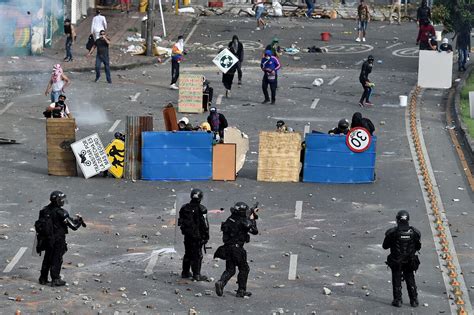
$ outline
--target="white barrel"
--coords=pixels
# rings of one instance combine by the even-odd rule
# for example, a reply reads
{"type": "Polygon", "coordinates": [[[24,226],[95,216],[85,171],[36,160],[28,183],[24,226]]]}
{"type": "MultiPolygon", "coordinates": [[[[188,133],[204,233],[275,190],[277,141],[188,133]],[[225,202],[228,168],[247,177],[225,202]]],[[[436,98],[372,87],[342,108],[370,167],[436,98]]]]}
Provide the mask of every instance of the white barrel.
{"type": "Polygon", "coordinates": [[[407,106],[408,96],[404,95],[400,95],[399,98],[400,102],[400,106],[402,107],[406,107],[407,106]]]}

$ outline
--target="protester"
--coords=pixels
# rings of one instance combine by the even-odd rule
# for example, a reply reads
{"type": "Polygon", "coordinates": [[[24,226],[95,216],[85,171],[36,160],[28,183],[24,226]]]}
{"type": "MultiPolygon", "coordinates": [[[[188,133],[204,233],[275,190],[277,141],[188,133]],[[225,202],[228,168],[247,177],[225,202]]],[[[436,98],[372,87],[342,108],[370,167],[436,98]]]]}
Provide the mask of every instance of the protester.
{"type": "Polygon", "coordinates": [[[431,38],[436,36],[434,27],[431,24],[429,20],[423,20],[422,24],[419,29],[418,36],[416,42],[417,45],[419,45],[419,50],[431,50],[431,47],[429,42],[431,38]]]}
{"type": "Polygon", "coordinates": [[[364,91],[360,99],[359,104],[360,107],[368,106],[372,106],[373,105],[370,101],[370,97],[372,92],[373,83],[370,81],[368,77],[372,70],[374,61],[374,57],[371,55],[369,55],[367,61],[364,62],[362,66],[359,78],[359,80],[364,89],[364,91]]]}
{"type": "Polygon", "coordinates": [[[95,82],[96,82],[100,79],[101,65],[103,62],[107,81],[110,85],[112,83],[110,71],[109,48],[110,43],[110,39],[106,35],[105,31],[101,30],[99,34],[100,36],[95,42],[92,48],[89,52],[87,56],[91,56],[95,49],[97,49],[95,68],[96,75],[95,82]]]}
{"type": "Polygon", "coordinates": [[[333,135],[346,135],[349,131],[349,121],[346,119],[340,119],[338,123],[338,126],[328,131],[328,134],[333,135]]]}
{"type": "Polygon", "coordinates": [[[262,103],[263,104],[270,102],[270,98],[268,94],[268,85],[270,85],[271,93],[271,104],[275,104],[276,98],[276,94],[278,78],[278,71],[281,67],[280,63],[276,57],[272,55],[271,50],[266,50],[264,56],[261,61],[261,68],[264,73],[262,80],[262,88],[265,99],[262,103]]]}
{"type": "Polygon", "coordinates": [[[312,18],[312,14],[314,10],[314,5],[313,0],[305,0],[305,2],[307,6],[307,11],[305,12],[305,16],[308,18],[312,18]]]}
{"type": "Polygon", "coordinates": [[[460,32],[456,36],[457,38],[456,43],[456,47],[458,51],[458,71],[467,71],[465,66],[469,56],[469,52],[471,51],[471,27],[469,23],[465,23],[462,27],[460,32]]]}
{"type": "Polygon", "coordinates": [[[420,7],[417,10],[417,23],[420,27],[426,23],[424,22],[431,21],[431,10],[429,6],[428,7],[427,2],[426,0],[422,0],[420,7]]]}
{"type": "Polygon", "coordinates": [[[226,118],[222,113],[218,113],[217,108],[212,106],[209,110],[209,116],[207,117],[207,121],[210,125],[213,132],[219,135],[219,139],[222,141],[224,138],[224,129],[228,127],[228,123],[226,118]]]}
{"type": "Polygon", "coordinates": [[[236,63],[225,73],[222,74],[222,82],[226,90],[225,94],[226,98],[229,98],[231,95],[231,90],[235,73],[237,69],[237,63],[236,63]]]}
{"type": "Polygon", "coordinates": [[[71,23],[70,19],[65,19],[64,22],[64,32],[66,36],[66,41],[65,46],[66,52],[66,56],[64,59],[65,62],[68,62],[73,61],[72,50],[72,45],[73,43],[76,39],[76,34],[74,26],[71,23]]]}
{"type": "Polygon", "coordinates": [[[190,120],[186,117],[182,117],[178,122],[178,130],[181,131],[193,131],[193,128],[189,121],[190,120]]]}
{"type": "Polygon", "coordinates": [[[184,45],[184,39],[182,35],[181,35],[179,36],[178,37],[178,41],[174,44],[172,48],[171,65],[171,74],[172,78],[171,80],[170,89],[178,90],[179,88],[176,83],[177,83],[179,76],[179,68],[180,64],[183,59],[183,54],[185,54],[184,45]]]}
{"type": "Polygon", "coordinates": [[[401,0],[392,0],[392,4],[389,17],[390,24],[394,23],[393,22],[393,15],[397,10],[398,17],[397,21],[399,26],[400,24],[401,26],[401,0]]]}
{"type": "Polygon", "coordinates": [[[428,42],[429,48],[428,50],[437,51],[439,50],[438,45],[438,41],[437,41],[435,36],[431,36],[428,42]]]}
{"type": "Polygon", "coordinates": [[[447,52],[449,53],[453,51],[453,48],[451,44],[449,44],[449,40],[447,38],[443,38],[442,43],[439,48],[439,51],[443,52],[447,52]]]}
{"type": "Polygon", "coordinates": [[[60,94],[58,100],[59,101],[51,103],[46,109],[44,113],[43,113],[46,118],[73,118],[68,106],[65,102],[67,96],[60,94]]]}
{"type": "Polygon", "coordinates": [[[46,95],[50,92],[51,102],[57,102],[60,94],[65,94],[65,88],[69,86],[71,82],[67,76],[63,72],[63,70],[60,64],[53,65],[53,71],[44,94],[46,95]]]}
{"type": "Polygon", "coordinates": [[[272,52],[272,56],[276,57],[279,60],[283,52],[280,46],[279,45],[279,39],[276,37],[274,37],[269,45],[266,46],[265,50],[269,50],[272,52]]]}
{"type": "Polygon", "coordinates": [[[228,45],[229,50],[236,56],[239,60],[236,66],[236,69],[238,73],[238,85],[242,85],[242,72],[241,68],[244,56],[244,50],[243,45],[239,40],[238,36],[234,35],[231,42],[228,45]]]}
{"type": "Polygon", "coordinates": [[[375,127],[370,119],[362,117],[362,114],[359,112],[355,112],[352,117],[352,119],[350,128],[361,127],[365,128],[372,136],[375,129],[375,127]]]}
{"type": "Polygon", "coordinates": [[[96,15],[92,20],[91,28],[91,32],[94,36],[94,40],[98,40],[101,31],[103,30],[107,30],[107,23],[106,18],[102,15],[100,10],[96,10],[96,15]]]}
{"type": "Polygon", "coordinates": [[[364,0],[360,0],[360,3],[357,9],[358,19],[357,17],[358,25],[358,37],[356,38],[356,42],[360,42],[362,40],[364,43],[366,40],[366,32],[368,24],[370,20],[370,14],[369,9],[367,5],[364,0]]]}
{"type": "Polygon", "coordinates": [[[208,106],[209,108],[212,104],[213,96],[213,87],[210,86],[210,81],[206,79],[207,78],[203,76],[203,110],[206,111],[208,110],[208,106]]]}
{"type": "Polygon", "coordinates": [[[257,26],[256,30],[261,30],[263,27],[263,30],[266,26],[266,24],[262,17],[263,14],[265,9],[264,5],[264,1],[266,0],[256,0],[256,2],[254,6],[256,21],[257,19],[257,26]]]}
{"type": "Polygon", "coordinates": [[[126,9],[126,13],[129,14],[130,8],[130,1],[132,0],[122,0],[120,1],[121,7],[121,13],[124,13],[124,9],[126,9]]]}

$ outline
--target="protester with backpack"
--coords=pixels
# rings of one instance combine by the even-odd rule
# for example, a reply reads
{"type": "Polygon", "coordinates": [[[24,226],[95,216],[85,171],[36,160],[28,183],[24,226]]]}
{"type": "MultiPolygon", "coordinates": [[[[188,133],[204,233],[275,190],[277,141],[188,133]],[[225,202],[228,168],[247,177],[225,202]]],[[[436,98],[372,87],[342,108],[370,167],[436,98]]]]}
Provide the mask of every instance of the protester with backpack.
{"type": "Polygon", "coordinates": [[[179,212],[178,226],[180,226],[181,231],[184,236],[184,242],[185,252],[182,265],[182,278],[188,278],[192,277],[194,281],[203,281],[208,280],[206,276],[201,275],[201,268],[203,256],[202,247],[209,241],[209,224],[207,218],[207,208],[200,204],[203,197],[203,192],[198,189],[193,189],[190,196],[192,201],[182,206],[179,212]],[[191,276],[190,268],[192,272],[191,276]]]}
{"type": "Polygon", "coordinates": [[[67,250],[66,235],[68,232],[68,227],[76,231],[80,226],[87,227],[81,216],[77,215],[74,219],[70,217],[68,212],[61,207],[66,203],[66,195],[60,191],[53,191],[50,195],[50,204],[40,210],[39,218],[35,223],[37,242],[36,250],[39,255],[44,251],[44,255],[39,282],[42,285],[51,284],[51,286],[63,286],[67,283],[61,279],[60,274],[61,268],[63,261],[63,256],[67,250]],[[48,281],[48,274],[51,274],[51,282],[48,281]]]}

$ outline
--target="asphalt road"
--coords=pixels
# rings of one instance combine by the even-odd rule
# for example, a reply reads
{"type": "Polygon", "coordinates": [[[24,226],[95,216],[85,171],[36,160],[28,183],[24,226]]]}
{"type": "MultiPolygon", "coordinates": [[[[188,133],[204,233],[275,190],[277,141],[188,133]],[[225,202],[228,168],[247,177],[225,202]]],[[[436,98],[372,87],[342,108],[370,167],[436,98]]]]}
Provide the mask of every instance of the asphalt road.
{"type": "MultiPolygon", "coordinates": [[[[282,19],[263,31],[255,32],[253,19],[207,18],[200,21],[189,40],[190,51],[182,65],[183,72],[203,73],[213,84],[216,99],[224,93],[220,75],[210,62],[219,41],[228,42],[234,33],[258,49],[246,51],[243,86],[234,88],[231,98],[223,98],[218,107],[232,126],[236,126],[250,136],[250,148],[245,165],[235,182],[132,182],[99,177],[90,179],[48,176],[44,135],[45,121],[40,115],[48,103],[43,94],[49,74],[2,78],[2,85],[22,85],[21,94],[13,90],[1,98],[13,105],[0,116],[0,135],[19,140],[20,145],[1,146],[0,183],[0,235],[7,235],[9,239],[0,239],[0,269],[5,268],[22,246],[28,249],[11,271],[2,273],[0,285],[0,314],[11,314],[18,308],[25,314],[56,312],[122,314],[186,313],[191,307],[204,314],[246,313],[265,314],[280,311],[299,314],[426,314],[449,313],[450,309],[428,220],[405,131],[405,109],[396,106],[399,95],[408,95],[416,83],[417,59],[411,53],[416,35],[416,24],[394,25],[370,23],[366,46],[355,45],[353,30],[354,22],[311,21],[282,19]],[[376,183],[363,185],[323,185],[304,183],[265,183],[256,181],[259,130],[273,130],[277,119],[283,119],[299,133],[306,127],[324,132],[335,126],[340,118],[349,118],[359,109],[374,122],[378,139],[376,183]],[[229,207],[238,201],[260,201],[262,212],[258,222],[260,233],[246,246],[251,269],[248,286],[253,295],[250,299],[238,299],[233,296],[237,284],[231,279],[222,298],[215,296],[213,283],[188,282],[179,278],[183,250],[182,237],[175,230],[175,201],[188,193],[192,187],[199,187],[205,192],[211,227],[210,251],[204,259],[203,273],[216,279],[223,272],[224,262],[211,260],[213,252],[221,243],[220,223],[229,215],[229,207]],[[81,212],[89,226],[68,235],[69,251],[65,254],[63,275],[70,285],[65,288],[41,288],[37,283],[41,259],[30,255],[34,233],[30,231],[40,208],[47,203],[50,191],[62,189],[68,196],[71,213],[81,212]],[[409,209],[412,223],[422,232],[421,268],[417,274],[420,304],[418,309],[409,308],[406,290],[402,309],[391,307],[391,275],[384,262],[387,254],[381,247],[385,230],[393,226],[396,212],[401,209],[409,209]],[[276,105],[262,105],[261,74],[257,62],[261,54],[261,45],[269,42],[276,35],[285,48],[296,42],[299,47],[331,46],[335,53],[319,54],[300,53],[294,56],[283,56],[276,105]],[[370,53],[378,60],[370,77],[376,84],[372,108],[361,109],[356,105],[362,91],[358,79],[361,61],[370,53]],[[288,280],[290,255],[297,255],[297,280],[288,280]],[[333,35],[329,43],[320,42],[318,35],[327,30],[333,35]],[[302,202],[302,219],[295,219],[295,206],[302,202]],[[314,78],[323,78],[325,83],[319,88],[311,85],[314,78]],[[159,255],[157,250],[175,248],[176,253],[159,255]],[[323,295],[323,287],[330,288],[331,295],[323,295]],[[8,300],[20,296],[21,302],[8,300]]],[[[66,94],[79,125],[77,139],[98,132],[104,143],[113,138],[113,131],[124,130],[125,115],[153,114],[155,130],[164,130],[160,108],[169,102],[177,103],[177,92],[169,90],[170,64],[113,73],[113,84],[93,83],[93,73],[69,73],[74,83],[66,94]],[[137,102],[130,101],[130,96],[137,96],[137,102]]],[[[430,104],[422,116],[436,174],[449,217],[460,232],[453,233],[468,287],[472,286],[472,219],[461,212],[472,212],[472,196],[460,170],[443,124],[441,104],[443,93],[436,90],[425,103],[430,104]]],[[[188,115],[193,124],[205,121],[204,115],[188,115]]]]}

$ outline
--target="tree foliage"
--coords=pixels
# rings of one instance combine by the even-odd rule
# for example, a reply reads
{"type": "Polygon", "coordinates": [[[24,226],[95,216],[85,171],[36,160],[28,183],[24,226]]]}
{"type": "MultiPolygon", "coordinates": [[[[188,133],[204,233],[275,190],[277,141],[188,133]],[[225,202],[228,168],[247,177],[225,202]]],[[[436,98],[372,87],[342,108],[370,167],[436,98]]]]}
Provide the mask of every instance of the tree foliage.
{"type": "Polygon", "coordinates": [[[474,23],[474,0],[435,0],[434,5],[432,9],[432,16],[433,22],[437,24],[441,22],[444,26],[446,32],[458,32],[462,28],[468,26],[470,29],[474,23]]]}

